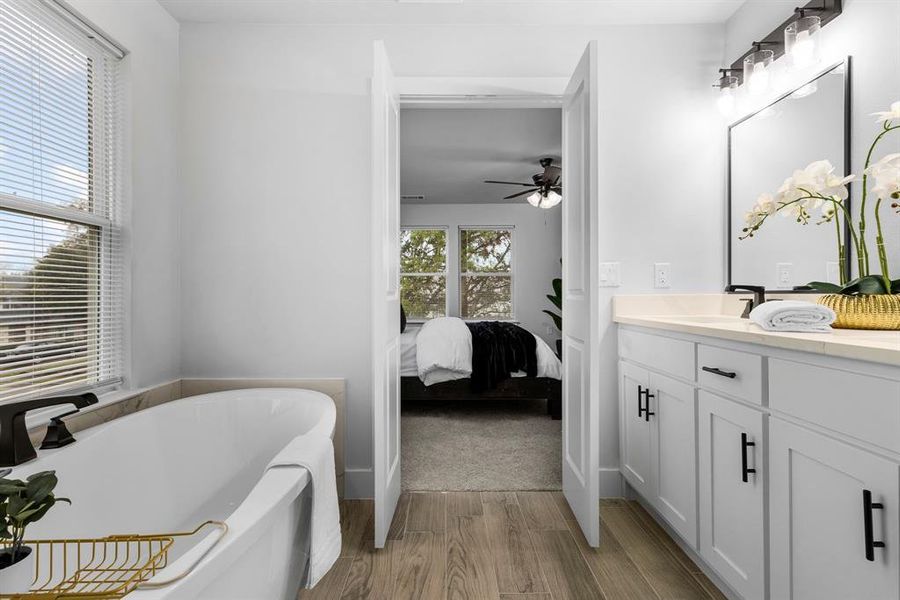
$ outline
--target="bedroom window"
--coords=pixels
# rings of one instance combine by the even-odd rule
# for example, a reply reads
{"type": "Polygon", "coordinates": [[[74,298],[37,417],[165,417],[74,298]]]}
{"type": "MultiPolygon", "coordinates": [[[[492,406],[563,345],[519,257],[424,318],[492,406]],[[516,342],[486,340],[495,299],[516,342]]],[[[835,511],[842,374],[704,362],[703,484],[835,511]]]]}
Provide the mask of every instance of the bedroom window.
{"type": "Polygon", "coordinates": [[[122,371],[122,270],[120,193],[117,172],[119,161],[118,69],[121,57],[59,14],[50,3],[0,0],[0,215],[0,402],[31,395],[70,392],[119,382],[122,371]]]}
{"type": "Polygon", "coordinates": [[[460,316],[465,319],[514,319],[512,256],[512,247],[513,237],[511,228],[460,228],[460,316]]]}
{"type": "Polygon", "coordinates": [[[447,230],[443,228],[403,228],[401,232],[401,302],[409,320],[425,320],[445,316],[447,312],[447,261],[446,256],[447,230]]]}

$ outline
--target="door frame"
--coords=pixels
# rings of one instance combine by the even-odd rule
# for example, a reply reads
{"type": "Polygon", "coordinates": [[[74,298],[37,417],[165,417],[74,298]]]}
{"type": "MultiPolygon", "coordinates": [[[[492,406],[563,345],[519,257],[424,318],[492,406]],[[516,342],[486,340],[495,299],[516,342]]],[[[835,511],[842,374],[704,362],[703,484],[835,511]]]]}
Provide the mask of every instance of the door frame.
{"type": "MultiPolygon", "coordinates": [[[[569,81],[568,77],[529,77],[518,78],[496,77],[395,77],[394,82],[399,98],[400,110],[407,108],[562,108],[565,92],[569,81]]],[[[385,415],[373,412],[373,440],[375,426],[379,419],[383,419],[385,415]]],[[[565,246],[566,232],[563,228],[560,252],[565,246]]],[[[400,209],[400,199],[398,193],[397,202],[398,216],[400,209]]],[[[402,461],[398,467],[402,474],[402,461]]],[[[394,259],[399,263],[399,253],[394,259]]],[[[373,235],[379,235],[378,231],[373,231],[373,235]]],[[[383,271],[375,268],[376,273],[383,271]]],[[[399,390],[399,372],[397,383],[399,390]]]]}

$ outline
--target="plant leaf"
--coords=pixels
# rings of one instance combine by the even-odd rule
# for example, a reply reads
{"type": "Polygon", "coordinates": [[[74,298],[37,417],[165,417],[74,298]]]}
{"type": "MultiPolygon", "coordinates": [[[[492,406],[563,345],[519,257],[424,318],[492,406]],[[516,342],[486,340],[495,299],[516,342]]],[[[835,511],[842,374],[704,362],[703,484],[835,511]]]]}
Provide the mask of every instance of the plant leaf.
{"type": "Polygon", "coordinates": [[[562,278],[554,278],[552,281],[552,287],[557,297],[562,298],[562,278]]]}
{"type": "Polygon", "coordinates": [[[560,297],[548,294],[546,296],[551,302],[556,307],[561,310],[562,308],[562,300],[560,297]]]}
{"type": "Polygon", "coordinates": [[[27,487],[25,492],[28,497],[35,502],[40,502],[50,495],[58,482],[56,475],[52,472],[40,473],[39,476],[29,477],[27,487]]]}
{"type": "Polygon", "coordinates": [[[553,319],[554,323],[558,330],[562,331],[562,317],[554,312],[546,309],[542,311],[553,319]]]}
{"type": "Polygon", "coordinates": [[[900,279],[896,279],[891,282],[891,293],[894,294],[900,294],[900,279]]]}
{"type": "Polygon", "coordinates": [[[883,277],[877,275],[870,275],[858,278],[850,282],[842,289],[840,293],[847,294],[876,295],[889,293],[885,286],[883,277]]]}
{"type": "Polygon", "coordinates": [[[843,288],[839,285],[831,283],[825,282],[814,281],[808,283],[807,286],[813,290],[825,293],[841,293],[843,288]]]}

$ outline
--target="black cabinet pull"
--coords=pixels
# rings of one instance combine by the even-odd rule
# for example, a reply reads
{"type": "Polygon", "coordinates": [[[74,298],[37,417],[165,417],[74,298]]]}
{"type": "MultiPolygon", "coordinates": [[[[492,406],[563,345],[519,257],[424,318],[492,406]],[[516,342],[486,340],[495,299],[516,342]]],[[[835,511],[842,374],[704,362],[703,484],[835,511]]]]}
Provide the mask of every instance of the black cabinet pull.
{"type": "Polygon", "coordinates": [[[742,481],[746,483],[750,480],[748,477],[750,473],[756,473],[756,468],[748,468],[748,457],[747,453],[748,447],[755,447],[755,442],[748,441],[748,437],[746,433],[742,433],[741,436],[742,477],[742,481]]]}
{"type": "MultiPolygon", "coordinates": [[[[638,419],[642,418],[645,409],[642,405],[642,397],[645,391],[649,393],[649,390],[644,390],[640,384],[638,387],[638,419]]],[[[648,401],[648,408],[649,406],[649,399],[648,401]]]]}
{"type": "Polygon", "coordinates": [[[875,548],[884,548],[886,544],[882,541],[875,541],[873,529],[873,516],[872,511],[876,509],[884,509],[883,503],[878,503],[872,502],[872,492],[864,488],[863,493],[864,525],[865,547],[865,556],[868,561],[874,561],[874,552],[875,548]]]}
{"type": "Polygon", "coordinates": [[[650,393],[649,389],[645,390],[646,405],[644,409],[644,417],[646,422],[649,422],[651,416],[655,415],[655,412],[650,412],[650,402],[651,398],[655,398],[655,395],[650,393]]]}
{"type": "Polygon", "coordinates": [[[732,372],[724,371],[714,367],[703,366],[702,370],[713,374],[732,379],[736,378],[736,373],[732,372]]]}

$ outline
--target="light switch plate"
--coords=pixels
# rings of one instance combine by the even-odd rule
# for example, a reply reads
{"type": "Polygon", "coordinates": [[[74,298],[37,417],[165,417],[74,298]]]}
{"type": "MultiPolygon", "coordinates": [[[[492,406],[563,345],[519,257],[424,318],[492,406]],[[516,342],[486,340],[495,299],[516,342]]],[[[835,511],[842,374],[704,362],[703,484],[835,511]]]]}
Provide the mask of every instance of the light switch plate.
{"type": "Polygon", "coordinates": [[[617,287],[621,285],[620,268],[620,262],[608,262],[599,264],[599,287],[617,287]]]}
{"type": "Polygon", "coordinates": [[[658,289],[671,288],[671,263],[654,263],[654,287],[658,289]]]}
{"type": "Polygon", "coordinates": [[[781,288],[788,288],[792,286],[793,276],[792,269],[794,264],[790,263],[777,263],[776,268],[776,278],[777,286],[781,288]]]}

